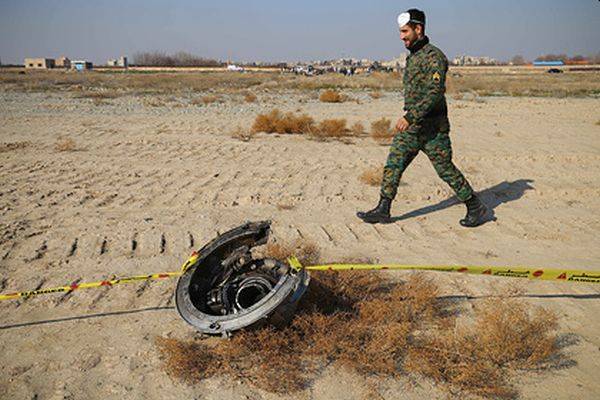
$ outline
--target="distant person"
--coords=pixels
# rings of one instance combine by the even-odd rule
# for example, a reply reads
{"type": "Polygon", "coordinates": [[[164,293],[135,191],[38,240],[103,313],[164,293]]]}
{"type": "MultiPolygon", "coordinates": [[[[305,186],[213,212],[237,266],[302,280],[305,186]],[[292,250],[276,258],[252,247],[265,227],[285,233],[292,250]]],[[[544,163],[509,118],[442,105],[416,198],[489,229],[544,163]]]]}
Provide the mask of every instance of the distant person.
{"type": "Polygon", "coordinates": [[[466,227],[476,227],[485,222],[488,211],[463,175],[452,162],[452,150],[449,135],[450,126],[447,114],[447,105],[445,97],[445,83],[448,66],[448,60],[441,50],[429,43],[429,39],[425,34],[425,13],[417,9],[411,9],[397,16],[401,39],[410,53],[407,59],[403,77],[404,91],[404,116],[399,119],[395,127],[396,131],[384,169],[378,205],[370,211],[358,212],[357,216],[367,223],[391,223],[390,210],[392,201],[395,197],[402,174],[419,152],[423,151],[431,161],[438,175],[452,188],[459,200],[466,204],[467,214],[459,223],[466,227]]]}

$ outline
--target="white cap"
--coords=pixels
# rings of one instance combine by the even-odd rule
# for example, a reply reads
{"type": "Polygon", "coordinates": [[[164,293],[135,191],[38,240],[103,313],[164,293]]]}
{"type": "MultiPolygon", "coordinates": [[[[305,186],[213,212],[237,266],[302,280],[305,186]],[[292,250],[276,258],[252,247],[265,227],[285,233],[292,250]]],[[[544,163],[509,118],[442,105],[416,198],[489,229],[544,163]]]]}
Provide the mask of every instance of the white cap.
{"type": "Polygon", "coordinates": [[[410,20],[410,13],[406,12],[405,12],[398,15],[397,20],[399,27],[401,27],[407,24],[410,20]]]}

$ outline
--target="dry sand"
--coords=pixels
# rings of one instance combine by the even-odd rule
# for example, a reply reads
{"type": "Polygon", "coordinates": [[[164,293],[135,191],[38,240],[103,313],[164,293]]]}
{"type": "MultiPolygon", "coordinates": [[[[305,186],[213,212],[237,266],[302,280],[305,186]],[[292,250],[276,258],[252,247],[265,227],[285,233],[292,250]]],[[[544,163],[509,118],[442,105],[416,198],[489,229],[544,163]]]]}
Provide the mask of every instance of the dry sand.
{"type": "MultiPolygon", "coordinates": [[[[454,160],[493,210],[497,220],[470,231],[457,225],[464,212],[423,154],[406,171],[392,214],[401,218],[392,225],[363,225],[354,212],[371,207],[377,199],[379,189],[362,184],[358,178],[366,168],[383,164],[388,150],[368,137],[353,139],[351,144],[312,141],[298,135],[260,135],[245,143],[228,135],[235,126],[250,127],[256,114],[278,107],[285,111],[303,111],[316,118],[346,118],[350,124],[361,120],[365,125],[384,116],[395,120],[401,108],[401,95],[389,92],[376,101],[363,92],[349,93],[362,103],[322,104],[308,93],[258,93],[258,103],[247,103],[228,97],[225,103],[196,106],[168,97],[160,107],[131,96],[108,100],[104,104],[57,94],[0,92],[0,292],[8,292],[125,275],[176,270],[190,252],[218,234],[247,220],[272,219],[275,237],[286,241],[304,237],[320,244],[325,261],[349,257],[368,257],[383,262],[518,265],[600,270],[600,149],[600,99],[498,98],[450,100],[454,160]],[[58,137],[72,138],[76,151],[56,151],[58,137]]],[[[190,339],[195,333],[173,309],[174,280],[34,298],[0,303],[0,393],[2,398],[73,399],[135,398],[167,399],[273,399],[278,397],[226,379],[213,379],[192,387],[173,381],[164,374],[153,339],[157,335],[190,339]]],[[[542,305],[558,312],[566,353],[573,362],[563,369],[542,373],[530,372],[514,380],[524,399],[597,398],[600,392],[600,292],[597,286],[429,273],[448,295],[470,295],[469,305],[491,296],[510,292],[529,304],[542,305]]],[[[364,383],[350,372],[330,368],[307,390],[293,396],[300,399],[358,399],[365,394],[364,383]]],[[[405,380],[380,382],[381,397],[395,399],[445,398],[446,392],[425,380],[410,388],[405,380]]],[[[390,273],[391,279],[401,279],[406,273],[390,273]]]]}

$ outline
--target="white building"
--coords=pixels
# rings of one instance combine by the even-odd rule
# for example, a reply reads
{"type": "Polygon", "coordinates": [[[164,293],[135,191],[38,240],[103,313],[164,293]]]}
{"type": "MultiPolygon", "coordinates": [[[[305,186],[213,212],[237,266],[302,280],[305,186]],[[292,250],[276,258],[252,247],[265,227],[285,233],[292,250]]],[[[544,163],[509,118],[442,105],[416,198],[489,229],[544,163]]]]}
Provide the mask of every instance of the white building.
{"type": "Polygon", "coordinates": [[[109,59],[107,62],[107,66],[116,67],[128,68],[128,60],[126,56],[122,56],[118,59],[109,59]]]}
{"type": "Polygon", "coordinates": [[[456,57],[452,60],[452,64],[460,66],[466,66],[487,65],[497,65],[497,60],[493,58],[485,56],[472,56],[462,55],[456,57]]]}

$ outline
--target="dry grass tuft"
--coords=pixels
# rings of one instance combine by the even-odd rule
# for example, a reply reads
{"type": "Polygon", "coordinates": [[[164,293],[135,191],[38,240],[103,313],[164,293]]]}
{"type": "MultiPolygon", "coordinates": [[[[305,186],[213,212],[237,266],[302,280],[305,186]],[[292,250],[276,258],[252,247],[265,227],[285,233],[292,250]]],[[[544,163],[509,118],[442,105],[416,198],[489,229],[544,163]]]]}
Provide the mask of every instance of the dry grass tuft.
{"type": "Polygon", "coordinates": [[[94,98],[92,101],[95,106],[104,106],[112,104],[104,99],[98,98],[94,98]]]}
{"type": "Polygon", "coordinates": [[[527,306],[512,299],[496,299],[486,303],[475,312],[475,323],[471,326],[458,326],[456,323],[443,330],[429,332],[425,335],[420,336],[409,350],[406,362],[406,368],[428,377],[439,383],[445,383],[456,389],[489,398],[514,398],[517,394],[515,389],[507,381],[511,372],[524,369],[551,367],[558,352],[558,338],[553,332],[557,327],[556,316],[545,309],[537,308],[530,311],[527,306]]]}
{"type": "Polygon", "coordinates": [[[73,97],[78,98],[88,98],[98,100],[114,99],[122,95],[115,90],[108,89],[106,90],[98,90],[82,89],[78,89],[73,97]]]}
{"type": "Polygon", "coordinates": [[[276,206],[278,210],[291,210],[295,208],[295,204],[294,204],[290,202],[281,202],[276,205],[276,206]]]}
{"type": "MultiPolygon", "coordinates": [[[[147,107],[163,107],[167,105],[163,98],[151,96],[153,97],[147,97],[143,98],[142,103],[147,107]]],[[[193,102],[197,99],[191,101],[192,104],[196,105],[197,103],[193,102]]]]}
{"type": "Polygon", "coordinates": [[[376,187],[380,186],[383,178],[383,168],[379,167],[372,167],[367,169],[359,176],[359,180],[363,183],[372,186],[376,187]]]}
{"type": "Polygon", "coordinates": [[[296,115],[290,112],[283,114],[279,109],[275,109],[267,114],[259,114],[256,118],[252,128],[253,132],[279,133],[298,134],[309,134],[315,131],[315,123],[313,119],[306,114],[296,115]]]}
{"type": "Polygon", "coordinates": [[[371,126],[371,130],[370,134],[373,139],[379,142],[389,142],[392,137],[393,139],[394,133],[391,127],[391,120],[384,118],[380,118],[382,119],[372,122],[371,126]]]}
{"type": "Polygon", "coordinates": [[[299,239],[292,242],[271,242],[267,243],[262,251],[263,257],[273,258],[278,260],[285,261],[292,255],[296,256],[303,265],[312,265],[320,263],[320,247],[315,243],[305,239],[299,239]]]}
{"type": "Polygon", "coordinates": [[[200,98],[201,102],[205,105],[211,104],[217,102],[222,102],[221,98],[219,96],[213,95],[207,95],[200,98]]]}
{"type": "Polygon", "coordinates": [[[70,138],[60,137],[57,141],[54,146],[56,151],[63,152],[70,152],[75,151],[77,150],[76,145],[74,140],[70,138]]]}
{"type": "Polygon", "coordinates": [[[23,149],[30,146],[32,142],[26,141],[21,141],[17,142],[12,142],[0,143],[0,153],[23,149]]]}
{"type": "Polygon", "coordinates": [[[250,92],[245,92],[244,95],[244,100],[249,103],[251,103],[256,102],[257,98],[258,97],[254,94],[250,92]]]}
{"type": "Polygon", "coordinates": [[[217,375],[224,375],[250,383],[264,390],[279,393],[287,393],[305,388],[327,364],[334,363],[348,367],[362,373],[395,376],[401,374],[397,367],[398,360],[402,359],[412,328],[423,315],[436,315],[435,300],[436,288],[423,278],[416,277],[404,284],[390,285],[383,281],[379,275],[366,272],[353,271],[345,273],[314,273],[309,289],[301,301],[297,315],[289,326],[279,331],[272,328],[241,332],[228,341],[220,341],[213,349],[200,342],[184,342],[173,339],[157,338],[157,345],[165,361],[165,369],[170,375],[191,383],[217,375]]]}
{"type": "Polygon", "coordinates": [[[595,125],[600,126],[600,120],[598,120],[595,124],[595,125]]]}
{"type": "MultiPolygon", "coordinates": [[[[100,90],[115,90],[121,95],[161,94],[170,95],[175,93],[184,95],[190,92],[206,92],[210,90],[224,93],[229,91],[267,88],[274,90],[318,90],[333,89],[370,90],[375,91],[402,90],[402,79],[398,73],[378,73],[357,75],[349,79],[338,74],[328,74],[311,77],[275,74],[267,72],[250,72],[246,74],[233,74],[226,72],[214,72],[192,73],[184,69],[178,72],[170,72],[164,71],[139,73],[132,70],[128,74],[110,72],[85,74],[67,74],[57,71],[21,74],[16,71],[1,71],[0,76],[0,85],[5,90],[27,92],[53,92],[57,93],[100,90]]],[[[447,93],[473,92],[481,95],[566,97],[597,96],[600,92],[600,72],[566,73],[559,76],[543,73],[532,73],[528,67],[512,71],[503,72],[491,70],[484,72],[469,69],[463,70],[460,76],[449,76],[447,93]]]]}
{"type": "Polygon", "coordinates": [[[369,92],[370,97],[374,99],[379,99],[383,97],[383,93],[379,91],[369,92]]]}
{"type": "Polygon", "coordinates": [[[350,130],[353,136],[361,136],[365,134],[365,129],[364,125],[360,122],[356,122],[351,126],[350,130]]]}
{"type": "Polygon", "coordinates": [[[321,102],[332,103],[340,103],[345,101],[345,97],[338,92],[333,90],[326,90],[319,95],[319,99],[321,102]]]}
{"type": "MultiPolygon", "coordinates": [[[[456,311],[450,303],[439,298],[437,286],[421,274],[411,274],[405,282],[386,282],[380,274],[362,271],[313,272],[310,288],[302,299],[295,317],[288,327],[278,330],[272,327],[238,333],[229,341],[219,341],[213,348],[199,341],[184,342],[174,339],[157,338],[156,342],[163,358],[166,371],[173,377],[192,383],[215,376],[225,376],[252,384],[264,390],[281,394],[305,389],[327,365],[344,366],[366,378],[394,378],[415,372],[442,384],[447,388],[474,395],[508,398],[516,396],[516,391],[506,380],[517,369],[549,366],[553,357],[557,356],[556,319],[552,314],[542,309],[530,311],[525,306],[512,301],[494,301],[475,309],[475,323],[467,329],[457,324],[456,311]]],[[[294,250],[292,245],[273,244],[270,249],[275,258],[284,259],[294,250]]]]}
{"type": "Polygon", "coordinates": [[[244,129],[241,125],[238,125],[231,133],[231,137],[245,142],[249,141],[254,137],[255,133],[255,132],[248,131],[244,129]]]}
{"type": "MultiPolygon", "coordinates": [[[[259,132],[289,134],[305,134],[309,135],[313,138],[321,140],[332,139],[330,138],[341,140],[347,136],[353,135],[351,131],[347,128],[345,119],[326,119],[317,124],[313,118],[305,114],[295,114],[291,112],[283,113],[279,109],[275,109],[267,114],[260,114],[256,117],[251,131],[255,133],[259,132]]],[[[359,126],[356,130],[361,130],[359,126]]]]}

